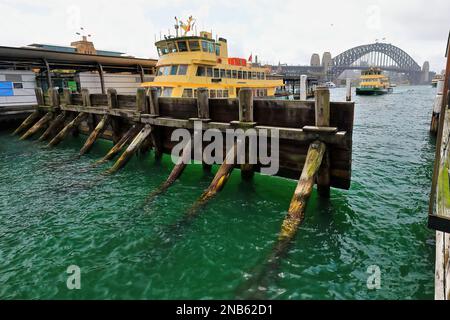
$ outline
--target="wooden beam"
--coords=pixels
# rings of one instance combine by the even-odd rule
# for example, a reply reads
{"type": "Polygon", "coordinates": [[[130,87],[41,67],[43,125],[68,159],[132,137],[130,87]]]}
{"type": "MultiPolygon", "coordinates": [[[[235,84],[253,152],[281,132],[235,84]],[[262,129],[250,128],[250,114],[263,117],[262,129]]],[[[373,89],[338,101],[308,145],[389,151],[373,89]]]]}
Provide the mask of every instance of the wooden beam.
{"type": "Polygon", "coordinates": [[[116,172],[124,166],[131,158],[143,142],[150,134],[152,130],[150,125],[146,125],[138,134],[133,140],[126,150],[125,151],[116,162],[113,167],[109,170],[108,169],[108,173],[114,173],[116,172]]]}
{"type": "Polygon", "coordinates": [[[50,141],[48,145],[49,147],[53,147],[57,145],[63,140],[66,138],[66,137],[71,131],[76,129],[80,124],[88,115],[88,113],[80,113],[68,124],[50,141]]]}
{"type": "Polygon", "coordinates": [[[35,93],[38,106],[42,106],[45,105],[44,95],[43,92],[42,88],[35,88],[35,93]]]}
{"type": "Polygon", "coordinates": [[[120,139],[110,150],[102,159],[96,162],[96,164],[100,164],[110,160],[114,158],[125,146],[134,136],[136,136],[143,126],[142,124],[134,124],[120,139]]]}
{"type": "Polygon", "coordinates": [[[13,135],[15,135],[23,131],[28,129],[35,123],[36,119],[40,116],[40,112],[37,110],[36,110],[24,120],[21,124],[12,134],[13,135]]]}
{"type": "Polygon", "coordinates": [[[136,102],[136,111],[140,113],[149,113],[149,105],[146,93],[146,89],[144,88],[139,88],[137,89],[136,102]]]}
{"type": "Polygon", "coordinates": [[[155,116],[153,117],[159,116],[159,96],[158,89],[153,87],[148,90],[149,101],[150,107],[150,115],[155,116]]]}
{"type": "Polygon", "coordinates": [[[307,202],[313,190],[314,182],[315,177],[321,165],[323,156],[326,150],[326,147],[324,143],[317,141],[310,145],[307,155],[306,161],[299,181],[291,201],[287,216],[283,222],[279,238],[281,240],[294,238],[298,228],[303,221],[307,202]]]}
{"type": "Polygon", "coordinates": [[[64,111],[58,115],[50,124],[48,127],[40,137],[38,140],[39,141],[44,141],[50,138],[55,132],[55,131],[59,130],[62,125],[63,124],[66,117],[66,112],[64,111]]]}
{"type": "Polygon", "coordinates": [[[210,120],[209,103],[208,89],[206,88],[199,88],[197,91],[197,104],[198,118],[204,121],[205,120],[210,120]]]}
{"type": "Polygon", "coordinates": [[[106,128],[110,121],[111,117],[108,115],[104,115],[100,122],[97,125],[90,135],[82,148],[79,153],[80,157],[81,156],[89,152],[97,139],[103,132],[106,128]]]}
{"type": "MultiPolygon", "coordinates": [[[[330,93],[328,87],[317,87],[315,91],[315,123],[317,128],[323,128],[321,132],[333,133],[337,132],[337,128],[330,128],[330,93]]],[[[330,158],[329,153],[327,150],[324,156],[324,160],[317,176],[317,184],[318,192],[320,196],[328,198],[330,195],[330,158]]],[[[305,130],[305,126],[303,129],[305,130]]]]}
{"type": "Polygon", "coordinates": [[[253,122],[254,120],[253,103],[253,93],[252,89],[248,88],[242,88],[239,92],[239,121],[242,122],[253,122]]]}
{"type": "Polygon", "coordinates": [[[30,137],[36,133],[36,132],[42,128],[53,118],[53,114],[52,112],[48,112],[34,125],[24,134],[21,136],[20,140],[24,140],[30,137]]]}

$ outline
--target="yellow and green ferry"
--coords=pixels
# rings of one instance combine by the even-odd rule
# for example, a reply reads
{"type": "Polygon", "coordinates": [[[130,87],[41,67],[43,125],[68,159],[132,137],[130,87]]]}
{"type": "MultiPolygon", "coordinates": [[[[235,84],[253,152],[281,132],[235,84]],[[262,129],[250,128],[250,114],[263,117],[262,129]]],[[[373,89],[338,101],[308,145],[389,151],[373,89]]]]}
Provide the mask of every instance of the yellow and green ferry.
{"type": "Polygon", "coordinates": [[[360,79],[361,79],[360,85],[356,89],[356,95],[381,95],[393,92],[393,88],[390,85],[388,77],[382,73],[381,69],[377,68],[370,68],[370,69],[362,71],[360,79]]]}
{"type": "Polygon", "coordinates": [[[196,35],[187,35],[193,29],[191,24],[193,19],[191,17],[186,24],[175,25],[177,36],[167,36],[163,39],[155,43],[159,56],[155,80],[141,85],[148,88],[153,87],[159,88],[161,97],[184,97],[189,98],[196,97],[198,88],[208,88],[210,98],[233,98],[237,97],[241,88],[251,88],[255,97],[273,97],[277,88],[284,86],[283,81],[269,79],[270,68],[266,68],[251,62],[252,56],[248,60],[240,58],[234,58],[228,57],[228,51],[227,40],[223,38],[213,39],[212,33],[203,31],[196,35]],[[184,35],[178,36],[179,26],[185,31],[184,35]]]}

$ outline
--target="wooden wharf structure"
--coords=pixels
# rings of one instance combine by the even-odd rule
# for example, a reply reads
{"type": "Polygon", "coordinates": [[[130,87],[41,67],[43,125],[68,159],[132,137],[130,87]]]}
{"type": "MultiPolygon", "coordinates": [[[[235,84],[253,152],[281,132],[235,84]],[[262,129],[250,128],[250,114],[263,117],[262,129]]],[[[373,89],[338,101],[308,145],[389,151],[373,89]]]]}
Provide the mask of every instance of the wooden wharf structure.
{"type": "Polygon", "coordinates": [[[449,111],[450,103],[450,32],[449,34],[446,53],[447,62],[446,65],[445,80],[438,84],[438,91],[433,110],[430,129],[437,137],[436,141],[435,160],[430,198],[428,224],[430,228],[436,230],[436,247],[435,270],[435,300],[450,300],[450,170],[450,115],[449,111]]]}
{"type": "MultiPolygon", "coordinates": [[[[303,220],[308,199],[316,183],[320,197],[329,197],[331,188],[349,189],[351,184],[352,142],[354,102],[330,102],[329,88],[316,87],[314,101],[261,99],[254,98],[251,89],[242,88],[237,99],[209,99],[207,89],[198,89],[198,98],[179,98],[159,97],[157,89],[139,88],[136,95],[118,95],[114,89],[108,89],[106,94],[91,94],[85,89],[78,95],[65,90],[60,95],[57,89],[50,88],[45,95],[38,87],[36,94],[38,105],[35,110],[13,133],[21,135],[21,139],[27,139],[40,134],[39,141],[48,141],[48,147],[55,147],[74,131],[88,136],[79,156],[88,153],[97,139],[101,138],[113,141],[112,149],[98,162],[104,163],[118,158],[108,171],[113,173],[123,168],[133,155],[139,150],[144,152],[153,149],[158,159],[164,154],[171,154],[176,142],[170,140],[174,129],[182,128],[189,130],[192,142],[195,132],[194,127],[195,121],[201,121],[203,130],[214,129],[225,135],[227,129],[255,130],[258,136],[267,130],[277,130],[279,137],[279,169],[276,176],[299,180],[285,220],[281,227],[279,241],[285,243],[293,238],[303,220]]],[[[242,178],[249,179],[265,165],[258,157],[257,164],[235,164],[236,150],[243,141],[236,141],[234,146],[225,152],[225,157],[209,187],[205,190],[189,212],[197,211],[223,189],[233,169],[240,168],[242,178]]],[[[184,147],[178,160],[165,182],[152,195],[165,192],[182,174],[189,160],[195,159],[189,142],[184,147]]],[[[204,169],[211,169],[205,162],[204,169]]]]}

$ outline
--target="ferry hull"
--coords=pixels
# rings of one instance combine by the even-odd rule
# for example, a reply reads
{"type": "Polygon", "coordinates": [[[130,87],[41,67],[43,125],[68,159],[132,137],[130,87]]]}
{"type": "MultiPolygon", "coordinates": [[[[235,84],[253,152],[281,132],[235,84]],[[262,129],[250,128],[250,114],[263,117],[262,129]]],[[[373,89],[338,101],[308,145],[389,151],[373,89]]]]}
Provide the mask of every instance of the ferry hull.
{"type": "Polygon", "coordinates": [[[374,95],[382,95],[390,93],[392,93],[392,89],[391,88],[387,89],[368,88],[356,88],[356,95],[363,95],[367,96],[374,95]]]}

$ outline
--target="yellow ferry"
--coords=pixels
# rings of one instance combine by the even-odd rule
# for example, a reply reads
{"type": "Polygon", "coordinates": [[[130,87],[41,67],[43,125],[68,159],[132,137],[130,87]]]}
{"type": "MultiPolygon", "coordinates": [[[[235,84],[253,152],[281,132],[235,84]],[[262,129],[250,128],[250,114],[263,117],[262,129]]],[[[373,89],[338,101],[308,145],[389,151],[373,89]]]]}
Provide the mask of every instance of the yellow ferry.
{"type": "Polygon", "coordinates": [[[361,79],[360,86],[356,88],[356,95],[380,95],[394,92],[393,91],[393,88],[390,86],[389,79],[386,75],[383,75],[381,69],[377,68],[371,68],[362,72],[360,79],[361,79]]]}
{"type": "Polygon", "coordinates": [[[245,59],[228,57],[227,39],[221,38],[214,40],[211,33],[203,31],[198,35],[187,35],[193,28],[194,20],[190,17],[187,24],[177,22],[175,26],[177,36],[165,36],[165,39],[155,43],[159,56],[156,76],[153,82],[142,83],[142,87],[156,87],[160,89],[160,95],[164,97],[196,97],[198,88],[208,88],[210,98],[233,98],[237,97],[241,88],[251,88],[255,97],[274,96],[277,87],[284,87],[283,80],[271,80],[267,78],[271,69],[262,67],[258,63],[253,64],[245,59]],[[178,36],[178,30],[180,27],[185,31],[183,36],[178,36]]]}

